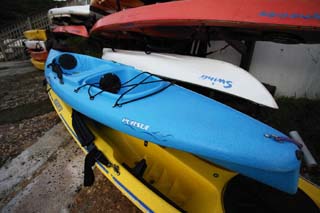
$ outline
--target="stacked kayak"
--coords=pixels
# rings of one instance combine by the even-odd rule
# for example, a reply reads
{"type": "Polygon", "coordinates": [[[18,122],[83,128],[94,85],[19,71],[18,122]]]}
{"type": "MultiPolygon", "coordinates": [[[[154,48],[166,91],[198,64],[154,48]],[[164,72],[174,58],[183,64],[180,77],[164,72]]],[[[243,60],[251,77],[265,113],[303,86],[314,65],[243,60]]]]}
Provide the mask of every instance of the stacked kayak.
{"type": "Polygon", "coordinates": [[[25,37],[29,40],[40,40],[45,41],[47,38],[46,34],[46,30],[40,29],[35,29],[33,30],[28,30],[23,33],[25,37]]]}
{"type": "Polygon", "coordinates": [[[51,49],[52,48],[64,51],[79,52],[86,52],[81,49],[88,49],[88,53],[90,51],[91,47],[85,45],[89,42],[89,36],[88,29],[91,29],[92,25],[95,23],[96,19],[95,15],[91,13],[89,9],[89,5],[81,5],[79,6],[70,6],[58,8],[53,8],[48,11],[48,14],[50,26],[50,37],[48,40],[48,48],[51,49]]]}
{"type": "Polygon", "coordinates": [[[280,132],[250,117],[220,103],[196,93],[161,79],[149,73],[140,71],[134,68],[117,63],[78,54],[67,53],[51,50],[46,65],[45,77],[53,91],[67,104],[74,109],[97,122],[145,141],[154,143],[163,146],[189,152],[218,165],[237,172],[288,193],[296,193],[298,184],[301,153],[299,144],[280,132]]]}
{"type": "Polygon", "coordinates": [[[248,72],[232,64],[223,61],[211,59],[171,54],[152,53],[148,54],[141,51],[116,50],[114,51],[109,48],[104,48],[102,58],[108,60],[113,61],[135,67],[135,68],[143,71],[147,71],[158,76],[188,83],[215,90],[235,96],[272,108],[279,108],[273,97],[260,81],[259,81],[248,72]],[[147,61],[147,63],[140,63],[143,61],[147,61]]]}
{"type": "MultiPolygon", "coordinates": [[[[47,43],[48,43],[47,47],[51,49],[51,48],[63,51],[67,51],[81,53],[92,54],[92,52],[96,52],[96,47],[93,45],[98,44],[96,45],[100,47],[100,45],[95,41],[90,40],[88,30],[87,32],[87,27],[83,25],[67,25],[65,26],[54,26],[51,31],[50,36],[50,38],[47,43]]],[[[99,56],[101,53],[101,48],[99,48],[99,56]]]]}
{"type": "Polygon", "coordinates": [[[115,0],[108,0],[104,1],[98,0],[92,0],[90,4],[90,11],[92,11],[96,13],[101,15],[105,15],[113,13],[120,10],[125,9],[142,6],[145,4],[142,1],[138,0],[129,0],[119,1],[119,3],[115,0]]]}
{"type": "Polygon", "coordinates": [[[85,26],[81,25],[70,25],[66,26],[57,26],[51,31],[57,36],[74,36],[72,35],[84,37],[86,38],[89,37],[88,31],[87,30],[85,26]]]}
{"type": "MultiPolygon", "coordinates": [[[[249,2],[242,0],[233,0],[229,2],[213,0],[185,0],[153,4],[167,0],[99,1],[92,0],[90,7],[69,7],[53,9],[48,12],[55,45],[47,46],[51,49],[45,67],[45,77],[48,84],[48,94],[55,109],[66,127],[77,143],[86,154],[84,177],[84,186],[91,186],[94,179],[92,169],[94,164],[111,182],[139,208],[146,212],[320,212],[320,189],[299,176],[302,156],[302,144],[275,129],[214,100],[175,84],[187,85],[194,88],[203,87],[210,95],[223,93],[242,98],[261,105],[276,109],[278,105],[265,87],[256,79],[243,69],[221,61],[173,54],[148,52],[150,50],[203,56],[207,54],[205,45],[212,40],[224,40],[241,53],[249,52],[247,42],[259,40],[286,43],[320,43],[319,7],[316,2],[284,1],[276,3],[266,0],[249,2]],[[105,50],[101,59],[75,53],[88,53],[77,49],[86,43],[97,44],[99,51],[102,46],[113,47],[105,50]],[[147,52],[122,50],[115,48],[143,50],[147,52]],[[102,15],[106,15],[92,25],[102,15]]],[[[94,48],[85,48],[92,52],[94,48]]]]}
{"type": "Polygon", "coordinates": [[[45,41],[39,40],[29,40],[25,41],[25,43],[26,48],[30,49],[28,50],[41,51],[46,50],[46,48],[45,41]]]}
{"type": "Polygon", "coordinates": [[[34,67],[39,70],[45,70],[45,62],[43,61],[39,61],[33,58],[30,59],[30,60],[34,67]]]}
{"type": "Polygon", "coordinates": [[[60,98],[54,91],[49,89],[49,97],[54,107],[70,134],[85,153],[92,153],[93,146],[100,151],[108,162],[104,164],[102,159],[96,161],[97,168],[130,200],[140,209],[144,212],[212,212],[216,213],[229,212],[257,212],[262,209],[272,212],[319,212],[320,202],[320,189],[303,178],[299,178],[299,191],[294,195],[288,195],[279,191],[245,178],[187,153],[146,142],[97,123],[89,119],[83,119],[82,126],[87,126],[94,138],[91,144],[83,145],[80,139],[84,133],[78,130],[75,124],[75,111],[60,98]]]}
{"type": "Polygon", "coordinates": [[[320,11],[319,2],[315,1],[288,0],[280,1],[276,4],[272,1],[268,0],[254,0],[250,1],[242,0],[223,1],[219,0],[182,0],[145,6],[124,10],[107,16],[97,21],[92,29],[91,33],[109,35],[105,32],[118,32],[127,34],[131,32],[150,36],[180,39],[195,39],[206,40],[210,39],[219,40],[256,40],[273,41],[285,43],[320,43],[320,28],[319,15],[320,11]]]}
{"type": "Polygon", "coordinates": [[[66,25],[83,25],[87,20],[91,18],[90,13],[89,5],[83,5],[79,6],[70,6],[58,8],[53,8],[48,11],[48,15],[49,21],[51,25],[57,25],[61,26],[66,25]]]}
{"type": "MultiPolygon", "coordinates": [[[[86,123],[95,136],[94,144],[113,165],[108,167],[99,162],[96,164],[101,172],[124,194],[139,208],[144,212],[178,212],[183,209],[189,212],[222,212],[223,210],[221,193],[226,182],[237,174],[220,168],[203,161],[198,158],[186,153],[172,149],[162,148],[160,146],[150,143],[146,143],[142,140],[133,137],[114,130],[105,126],[90,122],[86,123]],[[132,169],[136,166],[136,163],[143,160],[147,161],[145,171],[135,175],[132,169]],[[212,173],[216,173],[219,177],[214,177],[212,173]]],[[[72,124],[72,109],[55,94],[53,90],[50,90],[49,95],[51,101],[57,112],[67,129],[85,153],[88,153],[88,149],[81,144],[72,124]]]]}
{"type": "Polygon", "coordinates": [[[30,53],[31,58],[36,61],[43,62],[47,59],[48,55],[48,52],[46,50],[38,51],[31,51],[33,50],[29,51],[30,53]]]}
{"type": "Polygon", "coordinates": [[[123,0],[119,1],[115,0],[91,0],[90,6],[90,10],[99,16],[103,15],[107,15],[112,13],[126,9],[143,6],[144,5],[155,4],[153,3],[172,1],[170,0],[123,0]]]}
{"type": "Polygon", "coordinates": [[[47,38],[46,30],[42,29],[36,29],[32,30],[24,31],[24,35],[27,39],[24,43],[27,50],[31,57],[31,62],[34,66],[35,67],[40,70],[44,70],[44,65],[46,60],[48,56],[48,51],[47,53],[45,42],[47,38]]]}

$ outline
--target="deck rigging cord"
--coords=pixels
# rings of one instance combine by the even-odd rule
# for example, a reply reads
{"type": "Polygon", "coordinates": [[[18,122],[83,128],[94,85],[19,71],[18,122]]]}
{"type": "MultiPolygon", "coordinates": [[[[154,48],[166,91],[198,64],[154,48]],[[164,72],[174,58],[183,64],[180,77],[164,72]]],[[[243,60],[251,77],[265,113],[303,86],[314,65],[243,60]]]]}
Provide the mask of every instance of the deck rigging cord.
{"type": "MultiPolygon", "coordinates": [[[[141,85],[156,83],[162,82],[166,82],[165,80],[159,79],[161,80],[145,81],[147,80],[154,75],[148,72],[142,72],[127,81],[121,84],[119,90],[122,88],[126,88],[130,87],[129,89],[125,91],[118,97],[113,106],[114,107],[120,107],[126,104],[146,98],[161,92],[168,88],[169,87],[175,83],[173,82],[168,82],[168,84],[160,89],[156,91],[146,95],[126,101],[119,103],[121,99],[130,92],[136,88],[141,85]],[[127,84],[129,83],[143,74],[147,74],[148,75],[137,83],[127,84]]],[[[96,82],[94,83],[87,83],[80,86],[75,89],[74,88],[74,92],[78,93],[80,89],[84,87],[89,86],[87,90],[90,100],[94,100],[96,96],[104,92],[109,92],[111,91],[106,91],[102,89],[100,83],[96,82]],[[93,87],[100,89],[100,91],[94,94],[91,93],[92,86],[93,87]]],[[[109,89],[117,89],[114,87],[109,87],[109,89]]]]}

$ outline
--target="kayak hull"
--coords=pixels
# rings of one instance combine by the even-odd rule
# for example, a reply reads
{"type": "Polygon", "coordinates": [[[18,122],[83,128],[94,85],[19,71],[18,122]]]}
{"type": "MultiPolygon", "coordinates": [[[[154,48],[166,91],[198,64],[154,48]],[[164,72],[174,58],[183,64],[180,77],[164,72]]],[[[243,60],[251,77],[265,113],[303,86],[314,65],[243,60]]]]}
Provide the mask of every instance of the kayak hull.
{"type": "Polygon", "coordinates": [[[47,40],[46,31],[47,30],[41,29],[37,29],[33,30],[29,30],[24,32],[23,33],[26,39],[31,40],[40,40],[44,41],[47,40]]]}
{"type": "Polygon", "coordinates": [[[25,42],[24,40],[25,47],[30,50],[38,51],[42,51],[46,50],[46,46],[44,41],[38,40],[26,40],[25,42]]]}
{"type": "Polygon", "coordinates": [[[44,71],[45,67],[45,62],[43,61],[38,61],[32,58],[30,60],[34,67],[38,69],[39,70],[44,71]]]}
{"type": "MultiPolygon", "coordinates": [[[[92,0],[90,4],[90,10],[94,10],[95,11],[97,9],[104,12],[105,13],[111,13],[115,12],[119,9],[115,0],[100,1],[98,0],[92,0]]],[[[120,10],[125,9],[142,6],[145,4],[142,1],[138,0],[126,0],[120,2],[120,10]]]]}
{"type": "Polygon", "coordinates": [[[40,51],[34,51],[30,50],[29,52],[31,57],[35,60],[37,61],[41,61],[43,62],[47,59],[48,55],[48,52],[46,50],[40,51]]]}
{"type": "Polygon", "coordinates": [[[221,162],[221,166],[227,167],[233,165],[231,169],[293,194],[297,189],[298,175],[301,161],[295,156],[298,148],[295,144],[287,142],[279,143],[265,134],[286,138],[284,134],[252,118],[213,100],[148,74],[127,66],[83,55],[68,53],[61,53],[57,51],[51,50],[48,59],[45,73],[47,81],[60,98],[76,110],[97,121],[113,128],[144,140],[164,146],[186,151],[200,156],[213,162],[221,162]],[[102,92],[97,86],[101,77],[109,73],[119,77],[122,87],[117,94],[102,92]],[[73,69],[63,70],[63,79],[59,79],[50,66],[52,62],[57,62],[63,54],[74,57],[78,63],[73,69]],[[265,179],[261,179],[261,174],[267,172],[272,174],[265,179]],[[130,86],[125,82],[130,82],[130,86]],[[256,171],[252,173],[248,171],[256,171]]]}
{"type": "MultiPolygon", "coordinates": [[[[135,205],[143,212],[180,212],[184,210],[188,212],[210,212],[221,213],[235,206],[229,206],[228,202],[225,200],[230,187],[228,183],[232,184],[237,174],[216,166],[191,155],[174,149],[164,148],[151,143],[146,144],[145,142],[109,128],[99,126],[88,121],[87,125],[93,133],[95,137],[94,143],[113,164],[119,166],[118,174],[113,168],[105,166],[99,162],[96,163],[97,168],[135,205]],[[139,177],[134,176],[124,165],[125,164],[131,168],[142,159],[146,159],[147,164],[147,168],[143,175],[139,177]],[[147,184],[152,182],[152,186],[161,193],[157,193],[147,184]]],[[[72,137],[84,152],[88,153],[87,149],[81,145],[75,132],[72,125],[72,109],[57,96],[53,90],[48,90],[49,97],[56,111],[72,137]]],[[[299,180],[299,188],[305,192],[319,209],[320,206],[320,189],[316,186],[301,177],[299,180]]],[[[281,206],[287,206],[287,202],[283,202],[281,206]]],[[[241,185],[235,188],[241,189],[241,185]]],[[[245,189],[250,190],[250,187],[245,189]]]]}
{"type": "Polygon", "coordinates": [[[266,106],[273,108],[278,108],[278,106],[274,99],[267,89],[253,76],[249,73],[241,68],[229,63],[223,61],[211,59],[171,54],[153,53],[147,54],[144,52],[139,51],[117,50],[113,51],[108,48],[104,48],[102,58],[135,67],[137,69],[149,72],[159,76],[189,83],[215,90],[242,98],[266,106]],[[144,61],[148,61],[148,63],[141,63],[144,61]]]}
{"type": "Polygon", "coordinates": [[[217,39],[226,38],[224,39],[247,40],[267,40],[287,43],[319,43],[320,26],[319,17],[319,3],[315,1],[304,1],[298,0],[277,2],[277,5],[273,1],[265,0],[256,0],[252,1],[238,0],[227,1],[209,0],[185,0],[145,6],[130,9],[109,15],[97,21],[91,31],[92,34],[97,34],[105,32],[120,31],[136,32],[152,36],[185,39],[207,39],[211,37],[217,39]]]}
{"type": "Polygon", "coordinates": [[[53,8],[48,11],[48,15],[49,19],[61,17],[67,17],[72,15],[81,16],[89,16],[90,14],[90,12],[89,5],[81,5],[79,6],[70,6],[58,8],[53,8]]]}
{"type": "Polygon", "coordinates": [[[71,25],[67,26],[56,26],[52,31],[53,33],[57,34],[72,35],[70,36],[74,35],[83,37],[88,38],[89,36],[88,32],[85,26],[81,25],[71,25]]]}
{"type": "MultiPolygon", "coordinates": [[[[111,129],[106,127],[98,127],[89,123],[89,126],[96,138],[94,142],[95,146],[115,165],[119,167],[118,174],[113,168],[109,168],[98,162],[96,166],[109,180],[113,184],[134,204],[144,212],[181,212],[182,209],[189,212],[223,212],[222,199],[222,193],[226,182],[236,175],[235,173],[215,166],[187,153],[172,149],[164,148],[151,143],[145,145],[144,141],[111,129]],[[158,190],[158,193],[146,185],[146,183],[141,181],[141,177],[135,177],[123,164],[133,168],[136,162],[140,161],[145,158],[147,164],[147,168],[142,178],[147,182],[152,182],[152,186],[158,190]],[[218,177],[211,176],[213,171],[218,177]]],[[[81,145],[72,126],[72,109],[66,104],[51,90],[49,93],[49,97],[54,107],[70,134],[85,153],[89,151],[81,145]]]]}

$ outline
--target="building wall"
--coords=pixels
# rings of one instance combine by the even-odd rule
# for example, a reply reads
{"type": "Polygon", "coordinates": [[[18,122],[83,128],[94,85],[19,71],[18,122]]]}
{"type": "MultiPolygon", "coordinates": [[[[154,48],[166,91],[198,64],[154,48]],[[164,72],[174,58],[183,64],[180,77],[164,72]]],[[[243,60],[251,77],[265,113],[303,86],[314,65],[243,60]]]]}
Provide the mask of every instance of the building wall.
{"type": "MultiPolygon", "coordinates": [[[[250,69],[250,73],[254,75],[258,79],[263,82],[273,85],[277,87],[276,96],[301,97],[305,97],[314,99],[320,97],[320,45],[304,45],[306,44],[292,45],[281,44],[270,42],[257,42],[256,45],[250,69]]],[[[230,62],[236,65],[240,65],[241,55],[231,47],[228,47],[209,56],[209,57],[230,62]]],[[[225,42],[219,41],[217,42],[212,42],[209,51],[214,51],[223,48],[226,44],[225,42]]]]}

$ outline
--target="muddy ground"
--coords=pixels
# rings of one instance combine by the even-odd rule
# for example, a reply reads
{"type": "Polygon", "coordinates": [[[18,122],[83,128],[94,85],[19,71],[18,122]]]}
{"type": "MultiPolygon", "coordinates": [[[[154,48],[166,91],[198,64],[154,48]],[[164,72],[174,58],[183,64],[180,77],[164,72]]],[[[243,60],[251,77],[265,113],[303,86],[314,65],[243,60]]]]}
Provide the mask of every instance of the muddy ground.
{"type": "MultiPolygon", "coordinates": [[[[46,159],[32,175],[27,176],[16,185],[12,185],[12,187],[0,196],[0,206],[1,212],[55,212],[54,210],[70,212],[140,212],[137,208],[112,185],[99,171],[95,171],[96,177],[96,181],[92,187],[83,187],[82,183],[83,171],[83,159],[84,155],[69,136],[64,135],[63,137],[67,137],[65,142],[58,146],[56,151],[45,158],[41,155],[35,162],[42,161],[38,159],[46,159]],[[67,167],[67,171],[75,171],[71,174],[72,178],[65,177],[65,173],[59,174],[67,167]],[[47,190],[47,194],[54,193],[55,195],[50,196],[42,194],[47,190]],[[39,186],[47,189],[39,190],[39,186]],[[68,183],[71,179],[73,183],[68,183]]],[[[47,132],[57,125],[61,125],[60,121],[53,109],[43,86],[43,72],[33,69],[31,65],[27,62],[21,62],[13,64],[8,63],[0,65],[0,169],[5,171],[5,167],[12,164],[16,159],[20,159],[24,150],[28,150],[39,143],[39,139],[46,137],[47,132]]],[[[28,162],[20,161],[21,166],[27,166],[28,162]]],[[[62,129],[57,131],[66,131],[63,126],[62,129]]],[[[14,178],[14,174],[8,177],[14,178]]]]}

